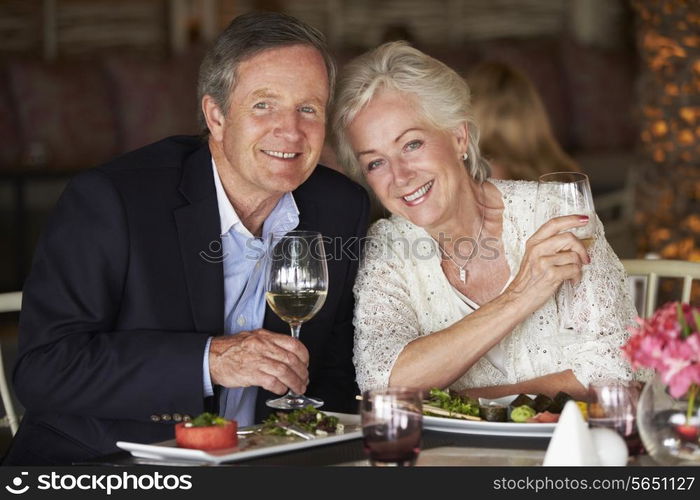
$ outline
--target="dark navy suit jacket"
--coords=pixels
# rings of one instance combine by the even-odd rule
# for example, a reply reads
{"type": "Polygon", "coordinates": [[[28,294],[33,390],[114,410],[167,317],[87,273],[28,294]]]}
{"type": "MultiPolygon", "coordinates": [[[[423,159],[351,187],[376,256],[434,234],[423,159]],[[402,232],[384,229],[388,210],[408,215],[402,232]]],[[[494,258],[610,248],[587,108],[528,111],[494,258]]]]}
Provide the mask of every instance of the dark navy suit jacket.
{"type": "MultiPolygon", "coordinates": [[[[82,461],[117,450],[116,441],[156,442],[174,437],[173,417],[217,410],[218,397],[204,398],[202,364],[206,338],[223,333],[224,290],[220,248],[220,223],[209,148],[199,137],[175,136],[123,156],[75,177],[63,193],[36,249],[31,272],[25,284],[20,325],[18,360],[14,372],[14,388],[27,413],[5,459],[5,464],[62,464],[82,461]]],[[[352,361],[352,288],[358,265],[358,255],[368,218],[368,197],[363,188],[336,172],[319,165],[309,179],[293,193],[300,212],[300,229],[316,230],[346,246],[328,261],[330,289],[323,309],[302,329],[301,339],[310,353],[308,394],[323,398],[327,411],[354,411],[357,389],[352,361]]],[[[263,327],[286,334],[289,328],[267,308],[263,327]]],[[[256,417],[259,421],[268,411],[263,401],[272,395],[260,389],[256,417]]]]}

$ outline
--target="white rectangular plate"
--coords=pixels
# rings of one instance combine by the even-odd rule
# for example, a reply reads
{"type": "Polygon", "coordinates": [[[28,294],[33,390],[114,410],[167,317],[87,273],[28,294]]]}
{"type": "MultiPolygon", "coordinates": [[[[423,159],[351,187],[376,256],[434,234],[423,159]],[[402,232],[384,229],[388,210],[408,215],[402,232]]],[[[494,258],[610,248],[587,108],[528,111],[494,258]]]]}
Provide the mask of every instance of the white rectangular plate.
{"type": "Polygon", "coordinates": [[[182,463],[187,462],[214,464],[239,461],[267,455],[274,454],[355,439],[362,437],[359,415],[328,412],[323,412],[329,415],[338,417],[345,427],[345,432],[340,434],[332,434],[307,440],[294,436],[272,436],[256,434],[239,435],[238,446],[234,448],[207,451],[181,448],[177,447],[174,439],[153,444],[145,444],[120,441],[116,443],[118,447],[131,453],[134,457],[165,462],[170,461],[182,463]]]}
{"type": "MultiPolygon", "coordinates": [[[[429,416],[423,415],[423,428],[436,431],[466,434],[505,436],[536,437],[551,437],[557,423],[526,423],[504,422],[472,421],[452,418],[429,416]]],[[[492,401],[506,405],[517,396],[509,396],[507,397],[483,401],[492,401]]]]}

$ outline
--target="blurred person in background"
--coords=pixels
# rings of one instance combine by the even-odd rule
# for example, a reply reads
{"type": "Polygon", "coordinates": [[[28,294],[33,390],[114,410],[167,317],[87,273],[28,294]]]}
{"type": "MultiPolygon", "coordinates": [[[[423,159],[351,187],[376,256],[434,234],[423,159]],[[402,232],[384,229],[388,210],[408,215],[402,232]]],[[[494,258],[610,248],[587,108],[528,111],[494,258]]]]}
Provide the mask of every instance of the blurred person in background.
{"type": "Polygon", "coordinates": [[[498,62],[484,62],[477,65],[467,76],[467,81],[472,93],[472,107],[475,121],[479,124],[480,135],[479,142],[482,154],[490,162],[493,178],[500,179],[537,181],[540,175],[553,172],[579,171],[578,166],[562,149],[554,137],[545,107],[536,89],[527,76],[509,65],[498,62]]]}

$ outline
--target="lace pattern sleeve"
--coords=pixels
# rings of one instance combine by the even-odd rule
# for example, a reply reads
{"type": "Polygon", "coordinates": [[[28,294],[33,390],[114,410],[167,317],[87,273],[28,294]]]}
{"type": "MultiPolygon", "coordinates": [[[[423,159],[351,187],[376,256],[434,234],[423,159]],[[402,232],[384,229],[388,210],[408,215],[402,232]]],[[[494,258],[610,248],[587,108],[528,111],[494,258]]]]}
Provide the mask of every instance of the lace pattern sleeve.
{"type": "Polygon", "coordinates": [[[595,240],[589,252],[591,264],[585,267],[581,282],[575,286],[570,312],[579,342],[566,348],[564,354],[578,380],[584,385],[594,381],[609,378],[628,380],[632,378],[632,371],[620,348],[629,336],[627,329],[633,322],[636,312],[627,288],[627,280],[624,268],[605,238],[602,224],[596,215],[594,222],[596,223],[595,240]]]}
{"type": "Polygon", "coordinates": [[[416,311],[410,300],[410,277],[406,276],[405,269],[408,265],[400,248],[396,248],[398,243],[391,241],[391,222],[381,220],[370,229],[364,252],[364,258],[357,275],[354,291],[356,301],[354,319],[355,332],[354,357],[358,387],[362,390],[387,387],[394,363],[405,346],[420,335],[416,311]]]}

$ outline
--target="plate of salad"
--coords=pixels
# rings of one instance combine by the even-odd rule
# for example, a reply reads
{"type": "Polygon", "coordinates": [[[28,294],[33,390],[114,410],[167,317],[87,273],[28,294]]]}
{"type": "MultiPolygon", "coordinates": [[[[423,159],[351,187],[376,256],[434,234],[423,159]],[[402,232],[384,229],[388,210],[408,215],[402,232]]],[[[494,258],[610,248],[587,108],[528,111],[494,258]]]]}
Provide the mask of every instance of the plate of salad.
{"type": "MultiPolygon", "coordinates": [[[[199,464],[214,464],[239,461],[267,455],[360,438],[362,434],[358,415],[329,412],[322,412],[312,407],[287,412],[274,412],[261,424],[237,429],[236,446],[212,449],[196,449],[182,446],[182,440],[173,439],[151,444],[128,442],[121,441],[116,443],[119,448],[130,452],[133,456],[141,459],[165,462],[199,464]],[[300,437],[298,433],[303,434],[307,437],[300,437]]],[[[219,430],[216,426],[224,426],[228,423],[223,419],[203,419],[196,417],[200,420],[211,420],[202,430],[192,426],[191,434],[197,431],[206,432],[206,436],[195,436],[188,441],[211,442],[211,434],[219,430]]]]}
{"type": "Polygon", "coordinates": [[[504,436],[539,437],[551,437],[560,413],[565,403],[572,397],[562,391],[553,398],[543,395],[519,394],[496,399],[470,398],[448,390],[431,389],[423,402],[423,429],[455,433],[504,436]]]}

